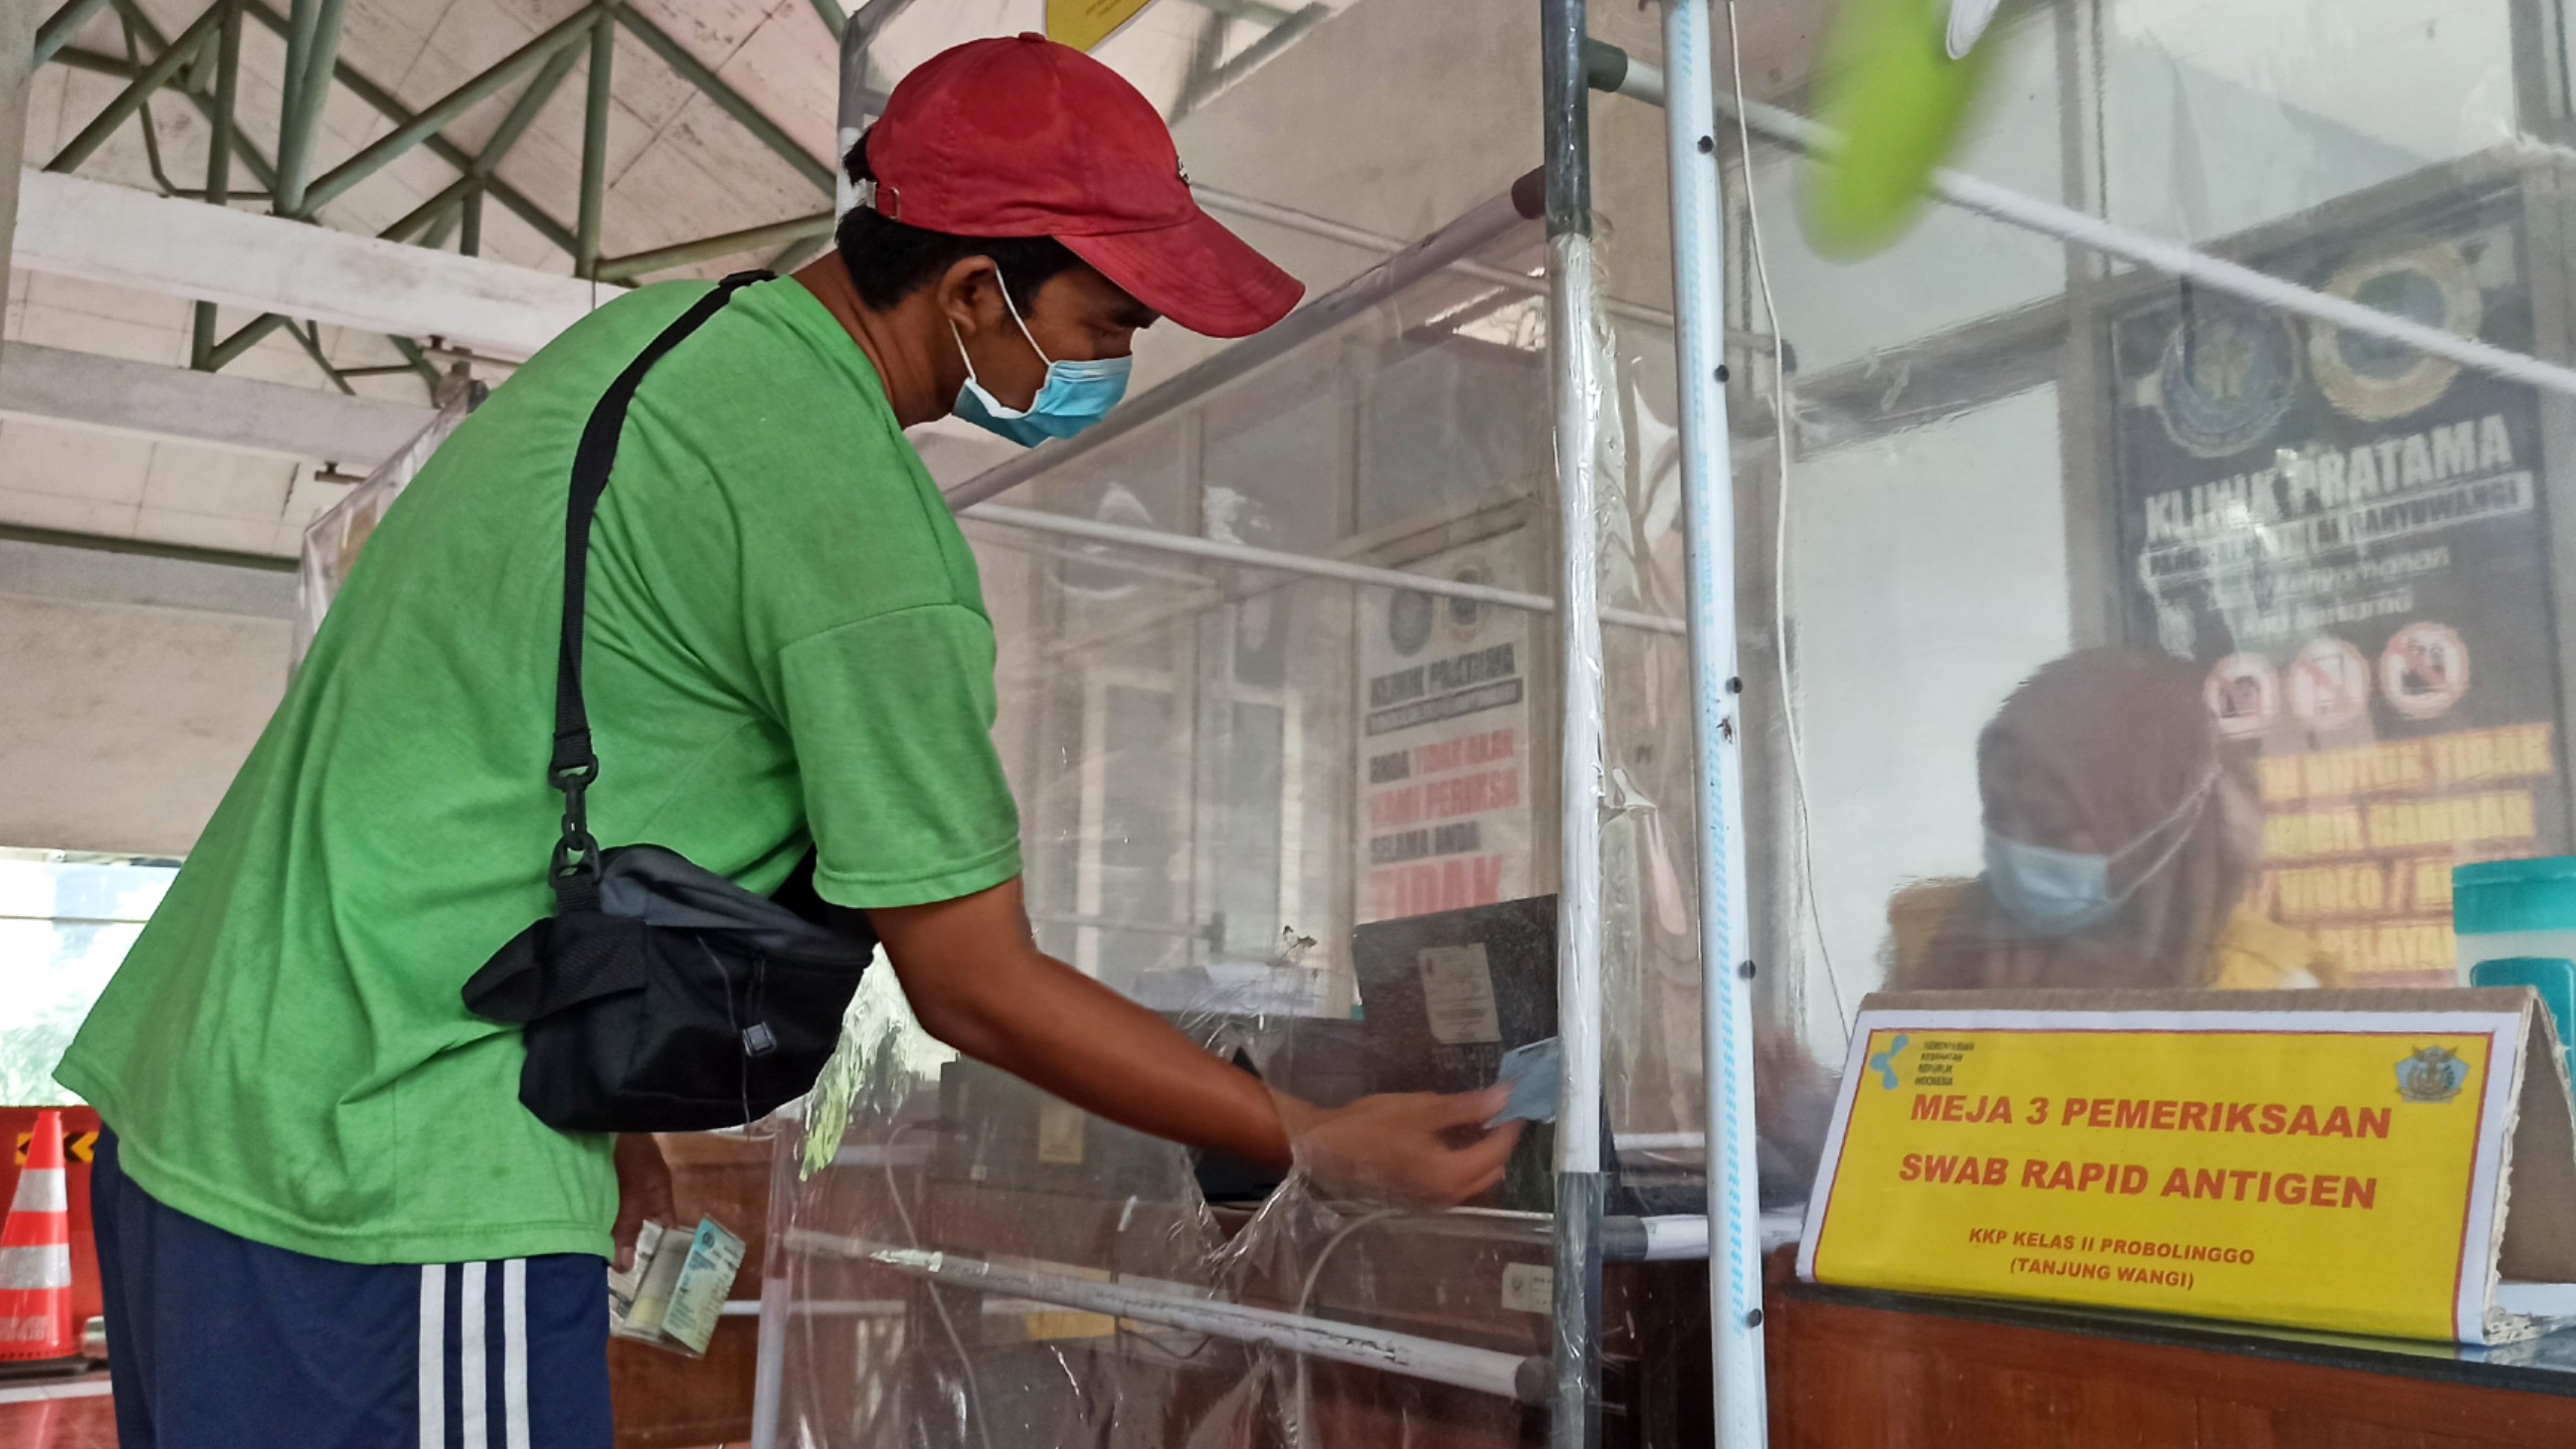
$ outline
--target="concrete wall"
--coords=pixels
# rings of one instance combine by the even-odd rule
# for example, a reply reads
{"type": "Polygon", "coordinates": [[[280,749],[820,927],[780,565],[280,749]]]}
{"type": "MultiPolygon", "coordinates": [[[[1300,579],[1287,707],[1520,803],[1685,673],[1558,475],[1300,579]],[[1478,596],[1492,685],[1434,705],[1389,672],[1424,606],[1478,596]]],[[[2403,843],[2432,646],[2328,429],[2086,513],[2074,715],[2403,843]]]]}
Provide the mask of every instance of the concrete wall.
{"type": "Polygon", "coordinates": [[[30,69],[36,6],[23,3],[0,6],[0,301],[7,296],[7,268],[14,232],[20,171],[25,151],[30,69]]]}
{"type": "Polygon", "coordinates": [[[291,638],[292,575],[226,565],[0,540],[0,793],[0,846],[180,855],[189,849],[284,691],[291,638]]]}
{"type": "Polygon", "coordinates": [[[315,513],[345,497],[353,485],[321,481],[310,463],[276,454],[224,448],[20,416],[0,418],[0,525],[290,559],[298,554],[303,529],[315,513]]]}

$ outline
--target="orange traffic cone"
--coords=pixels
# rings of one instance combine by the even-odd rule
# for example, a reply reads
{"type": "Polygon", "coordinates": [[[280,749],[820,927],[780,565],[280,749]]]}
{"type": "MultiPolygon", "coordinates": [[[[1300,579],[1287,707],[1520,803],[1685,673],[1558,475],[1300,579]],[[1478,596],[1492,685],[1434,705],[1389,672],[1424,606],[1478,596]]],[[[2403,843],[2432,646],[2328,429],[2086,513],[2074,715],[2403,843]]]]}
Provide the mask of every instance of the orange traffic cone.
{"type": "Polygon", "coordinates": [[[60,1113],[48,1110],[38,1114],[27,1159],[0,1235],[0,1363],[65,1358],[81,1352],[73,1317],[68,1190],[60,1113]]]}

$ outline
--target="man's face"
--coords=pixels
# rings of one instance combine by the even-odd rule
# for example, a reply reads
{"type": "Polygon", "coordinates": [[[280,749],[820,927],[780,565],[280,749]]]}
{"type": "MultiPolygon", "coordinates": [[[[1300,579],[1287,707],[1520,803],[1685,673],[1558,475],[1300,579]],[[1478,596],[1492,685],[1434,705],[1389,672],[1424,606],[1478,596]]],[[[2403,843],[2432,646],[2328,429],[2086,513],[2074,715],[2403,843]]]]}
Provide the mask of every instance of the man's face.
{"type": "Polygon", "coordinates": [[[1156,314],[1088,265],[1079,263],[1041,283],[1022,316],[1025,336],[1006,305],[998,273],[987,259],[962,261],[949,275],[946,311],[957,328],[980,382],[996,399],[1013,408],[1029,408],[1044,381],[1047,361],[1085,361],[1130,355],[1135,333],[1157,320],[1156,314]]]}

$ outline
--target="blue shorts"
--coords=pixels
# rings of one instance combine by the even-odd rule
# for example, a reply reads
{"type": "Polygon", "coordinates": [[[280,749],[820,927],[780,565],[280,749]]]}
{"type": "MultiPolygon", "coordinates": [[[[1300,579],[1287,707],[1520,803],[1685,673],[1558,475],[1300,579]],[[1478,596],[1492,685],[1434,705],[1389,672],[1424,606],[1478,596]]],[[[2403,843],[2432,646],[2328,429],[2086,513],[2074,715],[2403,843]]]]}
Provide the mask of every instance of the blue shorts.
{"type": "Polygon", "coordinates": [[[121,1173],[113,1132],[101,1132],[93,1167],[92,1201],[110,1344],[114,1405],[121,1449],[608,1449],[613,1441],[608,1385],[605,1262],[583,1254],[439,1265],[358,1265],[312,1257],[240,1238],[157,1202],[121,1173]]]}

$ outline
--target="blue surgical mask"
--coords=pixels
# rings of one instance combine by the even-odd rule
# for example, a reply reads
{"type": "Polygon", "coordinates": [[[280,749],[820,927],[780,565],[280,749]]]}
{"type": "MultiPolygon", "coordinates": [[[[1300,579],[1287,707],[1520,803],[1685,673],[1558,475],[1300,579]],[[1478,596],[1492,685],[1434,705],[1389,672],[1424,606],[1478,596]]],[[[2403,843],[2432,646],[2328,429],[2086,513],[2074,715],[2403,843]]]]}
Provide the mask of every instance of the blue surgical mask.
{"type": "Polygon", "coordinates": [[[2122,902],[2111,895],[2108,882],[2109,856],[2071,852],[2013,840],[1988,830],[1985,842],[1985,880],[1996,902],[2012,920],[2034,935],[2054,937],[2074,934],[2101,924],[2115,913],[2122,902]]]}
{"type": "Polygon", "coordinates": [[[1027,329],[1005,289],[1003,298],[1013,320],[1046,367],[1046,378],[1027,409],[1014,409],[1000,402],[982,386],[953,322],[952,329],[969,372],[952,409],[958,417],[1027,448],[1050,439],[1071,437],[1098,423],[1122,399],[1132,367],[1131,356],[1075,361],[1049,360],[1027,329]]]}
{"type": "Polygon", "coordinates": [[[2063,937],[2091,929],[2111,919],[2143,883],[2169,865],[2191,833],[2187,826],[2195,820],[2217,778],[2214,771],[2175,809],[2126,846],[2108,854],[2079,853],[2015,840],[1987,830],[1985,842],[1986,885],[1999,907],[2022,928],[2039,937],[2063,937]],[[2115,895],[2110,886],[2111,862],[2143,849],[2169,833],[2173,837],[2162,853],[2115,895]]]}

